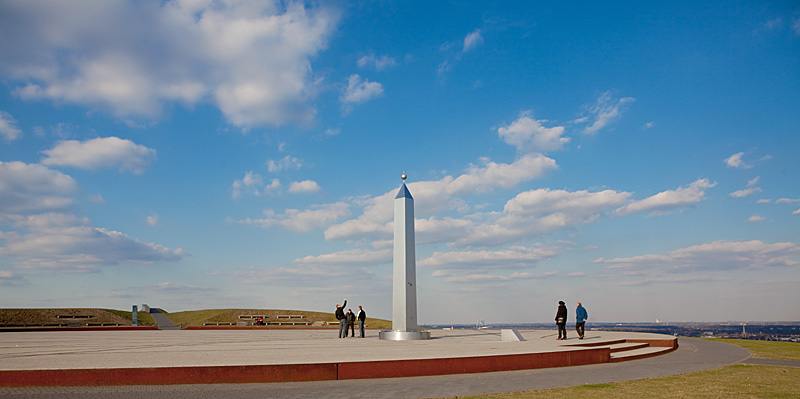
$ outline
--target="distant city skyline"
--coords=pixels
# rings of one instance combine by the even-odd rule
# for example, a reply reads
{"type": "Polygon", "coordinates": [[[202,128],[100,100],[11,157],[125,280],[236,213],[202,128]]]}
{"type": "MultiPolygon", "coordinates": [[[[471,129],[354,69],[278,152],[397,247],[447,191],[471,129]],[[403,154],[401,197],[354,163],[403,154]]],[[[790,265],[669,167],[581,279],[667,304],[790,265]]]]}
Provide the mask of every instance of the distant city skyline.
{"type": "Polygon", "coordinates": [[[127,310],[142,303],[172,311],[218,308],[253,308],[331,311],[343,300],[377,318],[391,319],[393,200],[404,172],[415,203],[418,324],[537,323],[553,321],[558,300],[566,301],[573,321],[576,300],[587,308],[591,322],[800,321],[800,6],[781,1],[648,4],[637,2],[559,4],[460,2],[213,2],[209,1],[111,2],[3,1],[0,12],[0,307],[103,307],[127,310]]]}

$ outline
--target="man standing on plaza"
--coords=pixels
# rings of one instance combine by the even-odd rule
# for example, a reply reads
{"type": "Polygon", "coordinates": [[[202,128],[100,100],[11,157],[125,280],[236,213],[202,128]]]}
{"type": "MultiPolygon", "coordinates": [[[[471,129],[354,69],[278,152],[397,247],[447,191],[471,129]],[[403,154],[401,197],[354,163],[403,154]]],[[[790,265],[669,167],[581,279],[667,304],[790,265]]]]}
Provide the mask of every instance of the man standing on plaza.
{"type": "Polygon", "coordinates": [[[363,338],[365,337],[365,330],[364,325],[366,318],[366,313],[359,304],[358,309],[357,319],[358,321],[358,325],[360,333],[360,337],[363,338]]]}
{"type": "Polygon", "coordinates": [[[345,298],[343,305],[336,304],[335,318],[339,321],[339,338],[346,338],[346,317],[344,313],[344,307],[348,303],[345,298]]]}
{"type": "Polygon", "coordinates": [[[588,318],[588,314],[586,310],[582,305],[581,302],[577,302],[576,317],[576,329],[580,339],[584,339],[584,333],[585,323],[588,318]]]}

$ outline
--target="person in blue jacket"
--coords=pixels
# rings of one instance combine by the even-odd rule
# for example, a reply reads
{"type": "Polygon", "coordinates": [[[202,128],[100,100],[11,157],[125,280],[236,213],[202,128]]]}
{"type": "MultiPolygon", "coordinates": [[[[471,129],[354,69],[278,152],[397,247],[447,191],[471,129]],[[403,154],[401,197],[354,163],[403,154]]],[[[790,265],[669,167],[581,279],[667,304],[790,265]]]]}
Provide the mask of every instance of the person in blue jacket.
{"type": "Polygon", "coordinates": [[[585,323],[588,318],[588,314],[586,310],[582,305],[581,302],[577,302],[576,317],[576,329],[580,339],[584,339],[584,331],[585,323]]]}

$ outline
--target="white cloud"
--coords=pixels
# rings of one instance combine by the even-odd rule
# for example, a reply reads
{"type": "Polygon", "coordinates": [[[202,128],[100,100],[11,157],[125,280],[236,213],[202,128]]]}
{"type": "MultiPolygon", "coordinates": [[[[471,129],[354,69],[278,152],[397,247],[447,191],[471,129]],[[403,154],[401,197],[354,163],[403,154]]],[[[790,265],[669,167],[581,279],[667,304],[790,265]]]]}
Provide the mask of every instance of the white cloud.
{"type": "Polygon", "coordinates": [[[303,181],[297,182],[292,182],[289,187],[288,191],[293,194],[314,193],[321,191],[321,187],[313,180],[307,180],[303,181]]]}
{"type": "Polygon", "coordinates": [[[330,264],[345,265],[370,265],[390,263],[392,259],[392,249],[385,249],[376,251],[372,251],[360,249],[354,249],[316,256],[308,256],[294,260],[294,264],[317,265],[326,265],[330,264]]]}
{"type": "Polygon", "coordinates": [[[757,214],[755,214],[748,218],[749,223],[750,222],[759,222],[764,220],[765,218],[757,214]]]}
{"type": "Polygon", "coordinates": [[[792,21],[792,29],[796,35],[800,35],[800,17],[797,18],[792,21]]]}
{"type": "Polygon", "coordinates": [[[749,196],[756,193],[762,192],[762,189],[757,187],[746,188],[748,189],[738,190],[730,193],[729,196],[737,198],[741,198],[749,196]]]}
{"type": "Polygon", "coordinates": [[[655,122],[651,121],[646,123],[642,126],[643,131],[644,130],[648,130],[654,127],[655,126],[655,122]]]}
{"type": "Polygon", "coordinates": [[[258,174],[251,171],[247,171],[243,179],[234,181],[232,185],[232,199],[238,199],[244,193],[249,193],[256,196],[261,195],[261,187],[264,186],[263,178],[258,174]]]}
{"type": "Polygon", "coordinates": [[[800,208],[792,212],[793,215],[800,215],[800,208]]]}
{"type": "Polygon", "coordinates": [[[784,204],[784,203],[788,204],[793,203],[800,202],[800,199],[782,198],[775,200],[776,205],[777,204],[784,204]]]}
{"type": "Polygon", "coordinates": [[[605,92],[600,96],[595,104],[589,109],[591,125],[584,128],[583,133],[588,134],[595,134],[612,122],[619,118],[624,111],[626,105],[635,101],[633,97],[626,97],[615,100],[612,97],[610,92],[605,92]]]}
{"type": "Polygon", "coordinates": [[[18,274],[11,271],[5,270],[0,270],[0,286],[22,286],[29,285],[30,282],[18,274]]]}
{"type": "Polygon", "coordinates": [[[358,103],[362,103],[380,95],[383,94],[383,86],[377,82],[371,82],[367,79],[363,79],[357,74],[353,74],[348,79],[348,84],[344,93],[340,96],[340,101],[346,104],[358,103]]]}
{"type": "Polygon", "coordinates": [[[327,6],[309,6],[296,2],[283,4],[277,1],[251,2],[234,0],[220,3],[209,2],[167,1],[159,4],[130,1],[102,3],[17,2],[5,6],[0,25],[15,35],[0,34],[0,47],[6,54],[13,45],[15,55],[0,62],[0,73],[15,80],[17,94],[26,100],[43,98],[111,110],[118,117],[158,117],[165,105],[176,103],[191,105],[207,102],[217,106],[232,124],[243,127],[303,122],[312,119],[315,111],[309,103],[316,91],[317,80],[312,77],[310,61],[326,44],[338,21],[338,12],[327,6]]]}
{"type": "Polygon", "coordinates": [[[680,187],[675,190],[667,190],[642,200],[634,201],[627,205],[618,209],[614,213],[619,216],[622,216],[638,212],[650,212],[655,215],[668,213],[677,208],[689,206],[705,199],[705,189],[716,186],[716,183],[710,183],[708,179],[704,178],[691,183],[687,188],[680,187]]]}
{"type": "Polygon", "coordinates": [[[530,111],[521,113],[519,118],[506,127],[501,127],[497,129],[499,135],[505,142],[524,152],[539,152],[544,153],[549,151],[560,150],[571,140],[562,136],[565,129],[563,126],[559,126],[548,128],[541,125],[546,120],[535,120],[530,117],[530,111]]]}
{"type": "Polygon", "coordinates": [[[793,243],[787,242],[771,244],[756,240],[750,241],[717,241],[705,244],[696,245],[672,251],[666,254],[651,254],[632,257],[604,260],[603,263],[609,264],[609,271],[627,271],[638,270],[648,272],[665,273],[688,272],[694,273],[703,272],[719,272],[746,269],[761,269],[769,267],[795,267],[800,266],[800,247],[793,243]]]}
{"type": "Polygon", "coordinates": [[[729,167],[743,169],[748,169],[753,166],[745,163],[742,159],[744,152],[741,152],[734,154],[722,161],[729,167]]]}
{"type": "Polygon", "coordinates": [[[372,67],[378,70],[382,70],[396,65],[396,61],[392,58],[386,55],[379,57],[377,57],[373,54],[361,57],[358,61],[357,65],[362,68],[368,67],[372,67]]]}
{"type": "Polygon", "coordinates": [[[473,49],[477,47],[483,43],[483,38],[481,34],[481,29],[476,29],[465,37],[463,44],[463,51],[464,53],[473,49]]]}
{"type": "Polygon", "coordinates": [[[307,210],[302,211],[295,209],[289,209],[285,210],[283,215],[276,214],[273,210],[269,209],[264,212],[265,217],[260,219],[252,219],[248,218],[240,222],[246,224],[254,224],[266,228],[277,225],[293,231],[304,232],[331,224],[342,218],[350,216],[350,206],[343,202],[338,202],[332,204],[316,205],[307,210]]]}
{"type": "Polygon", "coordinates": [[[302,162],[297,158],[288,155],[278,161],[270,160],[267,161],[268,171],[271,173],[277,173],[284,170],[293,169],[300,169],[302,166],[302,162]]]}
{"type": "Polygon", "coordinates": [[[42,152],[46,157],[41,160],[43,165],[68,166],[90,170],[94,170],[106,168],[118,168],[120,172],[129,171],[135,174],[141,174],[149,166],[150,162],[156,159],[156,151],[141,145],[137,145],[131,141],[114,137],[98,138],[82,142],[73,140],[61,141],[53,148],[42,152]]]}
{"type": "Polygon", "coordinates": [[[175,294],[195,294],[201,292],[217,291],[216,289],[207,287],[199,287],[192,285],[175,284],[170,282],[163,282],[155,285],[143,287],[136,287],[139,289],[144,291],[153,292],[175,294]]]}
{"type": "MultiPolygon", "coordinates": [[[[539,154],[527,154],[511,164],[494,163],[483,158],[481,166],[472,166],[464,173],[455,178],[448,175],[437,181],[421,181],[407,184],[416,202],[426,204],[425,208],[417,208],[417,218],[425,218],[441,211],[465,208],[466,203],[458,197],[464,195],[488,193],[497,187],[510,188],[522,182],[541,177],[557,167],[554,160],[539,154]]],[[[398,190],[392,189],[384,194],[363,200],[364,212],[359,217],[330,227],[325,231],[325,238],[329,240],[385,240],[391,233],[390,223],[393,215],[393,200],[398,190]]],[[[442,224],[442,221],[431,220],[430,223],[442,224]]]]}
{"type": "Polygon", "coordinates": [[[493,269],[503,270],[508,269],[517,269],[533,267],[539,262],[553,257],[559,254],[559,247],[512,247],[506,250],[488,251],[465,251],[435,252],[430,257],[420,260],[417,264],[421,267],[427,267],[439,270],[454,270],[480,272],[493,269]]]}
{"type": "Polygon", "coordinates": [[[146,217],[146,221],[148,225],[153,226],[155,226],[159,224],[160,219],[158,215],[157,214],[153,214],[151,215],[146,217]]]}
{"type": "Polygon", "coordinates": [[[161,261],[177,261],[183,257],[182,249],[171,250],[158,244],[142,242],[131,238],[120,232],[90,226],[87,219],[79,219],[72,215],[57,213],[46,213],[29,216],[17,224],[30,230],[28,234],[0,232],[0,238],[7,242],[5,247],[0,248],[0,255],[16,259],[13,267],[27,269],[49,269],[66,272],[97,272],[101,267],[121,263],[132,263],[149,264],[161,261]]]}
{"type": "Polygon", "coordinates": [[[72,197],[79,189],[77,182],[71,177],[41,165],[18,162],[0,162],[0,222],[18,218],[23,215],[66,210],[75,206],[72,197]]]}
{"type": "Polygon", "coordinates": [[[22,131],[16,126],[17,122],[11,115],[4,111],[0,111],[0,136],[3,136],[6,140],[11,141],[18,139],[22,136],[22,131]]]}
{"type": "Polygon", "coordinates": [[[454,245],[490,246],[513,242],[563,229],[594,222],[605,212],[624,203],[631,193],[608,190],[597,192],[580,191],[570,192],[562,190],[538,189],[520,193],[507,202],[502,213],[496,219],[477,225],[462,238],[456,241],[454,245]]]}

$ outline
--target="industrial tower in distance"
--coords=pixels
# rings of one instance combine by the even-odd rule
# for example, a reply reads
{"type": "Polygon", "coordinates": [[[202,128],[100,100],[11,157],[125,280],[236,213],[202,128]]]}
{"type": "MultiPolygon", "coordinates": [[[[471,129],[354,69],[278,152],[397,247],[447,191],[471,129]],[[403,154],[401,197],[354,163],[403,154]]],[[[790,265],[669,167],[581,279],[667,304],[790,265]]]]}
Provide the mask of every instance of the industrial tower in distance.
{"type": "Polygon", "coordinates": [[[394,201],[394,243],[393,266],[393,307],[392,330],[385,330],[378,333],[381,340],[422,340],[430,338],[430,331],[417,329],[416,273],[415,250],[414,209],[413,199],[405,183],[407,176],[404,172],[401,177],[404,181],[394,201]]]}

